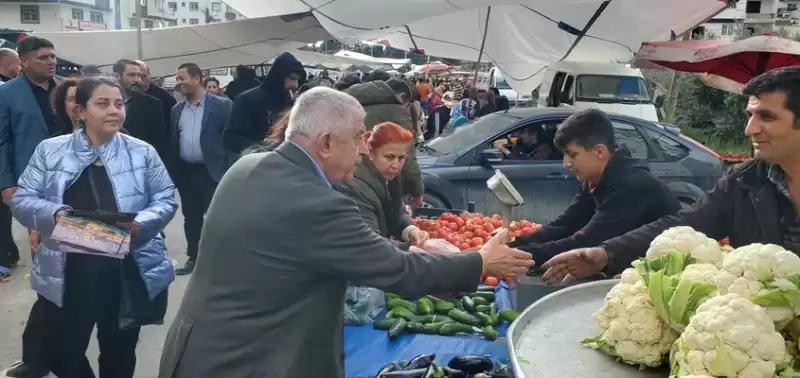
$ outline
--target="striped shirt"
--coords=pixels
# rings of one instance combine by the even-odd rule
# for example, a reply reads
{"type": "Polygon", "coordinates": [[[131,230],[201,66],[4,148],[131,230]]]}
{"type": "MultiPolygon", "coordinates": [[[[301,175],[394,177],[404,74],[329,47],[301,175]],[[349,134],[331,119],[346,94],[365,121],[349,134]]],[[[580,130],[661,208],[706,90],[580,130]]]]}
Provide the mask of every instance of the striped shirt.
{"type": "Polygon", "coordinates": [[[783,196],[779,202],[781,207],[780,212],[781,214],[780,225],[783,236],[783,247],[795,253],[800,254],[800,218],[793,204],[792,198],[786,178],[785,173],[778,165],[771,165],[768,171],[768,178],[776,187],[776,188],[783,196]]]}

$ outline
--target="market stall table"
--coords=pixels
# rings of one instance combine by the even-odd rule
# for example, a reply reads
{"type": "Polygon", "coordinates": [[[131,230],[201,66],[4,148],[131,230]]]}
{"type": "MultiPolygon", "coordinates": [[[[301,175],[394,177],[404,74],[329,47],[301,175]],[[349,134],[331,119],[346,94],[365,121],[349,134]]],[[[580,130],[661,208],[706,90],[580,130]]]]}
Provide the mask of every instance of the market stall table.
{"type": "MultiPolygon", "coordinates": [[[[498,339],[494,341],[487,341],[479,335],[467,335],[445,336],[422,334],[405,334],[393,341],[388,340],[387,331],[374,329],[372,323],[360,326],[350,325],[345,325],[344,330],[345,376],[349,378],[372,378],[377,371],[388,362],[399,360],[407,361],[417,355],[424,353],[436,353],[436,363],[444,365],[453,357],[467,355],[477,355],[489,357],[493,360],[506,364],[508,360],[508,352],[505,339],[509,324],[505,322],[498,327],[498,339]]],[[[513,309],[512,302],[513,293],[508,287],[505,282],[501,282],[495,292],[495,302],[499,309],[513,309]]],[[[382,313],[378,319],[384,318],[382,313]]]]}

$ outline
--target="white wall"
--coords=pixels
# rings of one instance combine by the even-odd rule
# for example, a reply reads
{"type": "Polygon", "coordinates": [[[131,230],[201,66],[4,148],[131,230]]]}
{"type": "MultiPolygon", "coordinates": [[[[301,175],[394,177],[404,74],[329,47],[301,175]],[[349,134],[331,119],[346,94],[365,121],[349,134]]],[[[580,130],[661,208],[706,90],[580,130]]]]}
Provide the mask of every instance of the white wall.
{"type": "Polygon", "coordinates": [[[0,3],[0,27],[12,29],[19,29],[38,32],[48,32],[85,29],[90,30],[99,30],[111,28],[107,25],[113,25],[113,12],[100,10],[91,6],[95,2],[91,0],[78,0],[74,2],[87,3],[87,6],[63,4],[42,3],[30,2],[0,3]],[[21,7],[38,7],[39,22],[23,22],[21,18],[21,7]],[[82,11],[82,20],[73,17],[73,9],[82,11]],[[102,22],[92,22],[92,13],[102,16],[102,22]]]}

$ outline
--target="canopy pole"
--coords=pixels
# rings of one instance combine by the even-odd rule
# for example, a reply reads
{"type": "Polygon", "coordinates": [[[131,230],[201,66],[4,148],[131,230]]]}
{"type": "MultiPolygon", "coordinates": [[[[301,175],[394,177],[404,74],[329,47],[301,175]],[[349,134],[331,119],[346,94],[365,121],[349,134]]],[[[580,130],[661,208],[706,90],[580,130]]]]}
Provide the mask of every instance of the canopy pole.
{"type": "Polygon", "coordinates": [[[484,26],[484,31],[480,48],[479,53],[477,59],[476,67],[473,79],[473,85],[477,86],[477,79],[480,68],[481,61],[482,55],[484,51],[486,40],[488,33],[488,27],[490,19],[491,11],[492,7],[488,5],[487,9],[487,13],[484,26]]]}
{"type": "Polygon", "coordinates": [[[135,0],[135,10],[136,28],[137,32],[136,36],[137,48],[137,60],[144,60],[143,56],[142,37],[142,7],[141,0],[135,0]]]}
{"type": "MultiPolygon", "coordinates": [[[[666,107],[665,122],[670,123],[675,123],[675,114],[677,105],[680,86],[680,80],[679,82],[680,74],[678,71],[673,70],[666,107]]],[[[683,34],[681,39],[684,41],[691,40],[691,31],[688,31],[683,34]]]]}

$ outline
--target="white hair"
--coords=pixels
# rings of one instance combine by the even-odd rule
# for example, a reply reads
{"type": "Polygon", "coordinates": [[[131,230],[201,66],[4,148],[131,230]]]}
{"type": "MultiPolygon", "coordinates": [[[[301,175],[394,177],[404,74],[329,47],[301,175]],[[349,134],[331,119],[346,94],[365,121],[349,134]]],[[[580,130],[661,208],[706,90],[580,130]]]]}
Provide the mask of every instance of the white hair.
{"type": "Polygon", "coordinates": [[[307,91],[297,98],[291,110],[285,135],[286,139],[297,134],[303,135],[313,140],[321,133],[328,132],[335,136],[344,136],[358,127],[358,122],[364,118],[365,112],[358,100],[348,94],[328,87],[318,86],[307,91]]]}

